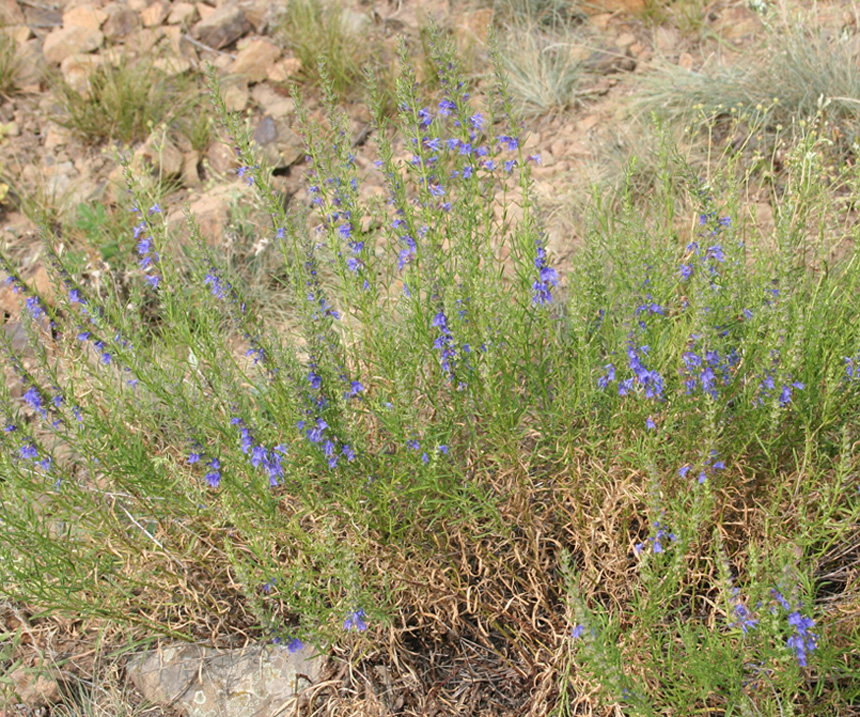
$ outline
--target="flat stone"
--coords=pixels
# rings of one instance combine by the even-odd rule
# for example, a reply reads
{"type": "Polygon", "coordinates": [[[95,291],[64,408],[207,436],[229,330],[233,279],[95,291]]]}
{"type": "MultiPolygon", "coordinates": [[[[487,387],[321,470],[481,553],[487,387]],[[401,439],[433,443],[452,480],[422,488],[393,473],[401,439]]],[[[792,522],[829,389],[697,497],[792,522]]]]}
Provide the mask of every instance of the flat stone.
{"type": "Polygon", "coordinates": [[[262,109],[263,113],[268,115],[276,119],[283,118],[292,115],[295,111],[296,105],[294,100],[281,94],[268,84],[263,83],[255,86],[251,92],[251,96],[255,103],[262,109]]]}
{"type": "Polygon", "coordinates": [[[302,71],[302,63],[297,57],[287,57],[272,65],[267,71],[267,78],[273,82],[280,83],[285,83],[302,71]]]}
{"type": "Polygon", "coordinates": [[[153,62],[153,67],[164,73],[165,77],[173,77],[190,71],[192,67],[192,62],[183,57],[177,57],[169,56],[156,58],[153,62]]]}
{"type": "Polygon", "coordinates": [[[189,717],[270,717],[277,709],[287,707],[298,694],[320,677],[323,661],[306,648],[292,654],[284,648],[273,646],[254,646],[244,650],[220,651],[195,645],[181,645],[163,648],[159,651],[146,653],[132,660],[128,669],[132,681],[148,700],[160,703],[169,703],[179,708],[189,717]]]}
{"type": "Polygon", "coordinates": [[[259,82],[267,78],[269,69],[281,54],[281,48],[267,39],[259,38],[251,41],[237,54],[236,58],[228,69],[229,73],[245,77],[249,82],[259,82]]]}
{"type": "Polygon", "coordinates": [[[3,24],[10,25],[26,24],[27,20],[16,0],[0,0],[0,18],[3,24]]]}
{"type": "Polygon", "coordinates": [[[223,175],[237,167],[237,161],[235,151],[225,144],[218,142],[212,142],[206,151],[206,161],[213,172],[219,175],[223,175]]]}
{"type": "Polygon", "coordinates": [[[489,30],[493,19],[493,8],[483,8],[481,9],[457,14],[453,30],[457,47],[462,51],[475,44],[486,45],[489,30]]]}
{"type": "Polygon", "coordinates": [[[163,176],[170,177],[180,175],[183,167],[183,156],[174,143],[160,132],[156,132],[148,138],[146,142],[134,152],[134,158],[148,165],[163,176]]]}
{"type": "Polygon", "coordinates": [[[145,27],[155,27],[161,25],[167,18],[171,10],[170,6],[162,0],[157,0],[141,11],[140,16],[141,21],[145,27]]]}
{"type": "Polygon", "coordinates": [[[52,31],[45,38],[42,51],[46,61],[59,64],[67,57],[75,54],[91,52],[101,47],[104,40],[104,36],[101,31],[79,26],[76,27],[60,28],[52,31]]]}
{"type": "Polygon", "coordinates": [[[244,78],[234,77],[221,82],[221,95],[227,109],[232,112],[241,112],[247,107],[249,99],[248,81],[244,78]]]}
{"type": "Polygon", "coordinates": [[[108,18],[108,14],[103,10],[97,8],[91,4],[77,5],[63,13],[63,27],[83,27],[93,30],[100,30],[102,25],[108,18]]]}
{"type": "Polygon", "coordinates": [[[198,165],[200,162],[200,155],[195,151],[189,151],[183,155],[183,162],[181,176],[183,185],[189,188],[199,188],[202,183],[198,170],[198,165]]]}
{"type": "Polygon", "coordinates": [[[615,40],[615,45],[621,49],[625,49],[631,46],[638,41],[636,37],[633,33],[628,32],[624,32],[619,35],[615,40]]]}
{"type": "Polygon", "coordinates": [[[132,33],[139,26],[139,18],[136,12],[122,4],[118,3],[112,3],[104,7],[108,17],[102,29],[107,39],[112,42],[122,39],[132,33]]]}
{"type": "Polygon", "coordinates": [[[81,54],[76,54],[65,58],[60,64],[60,71],[66,83],[82,96],[89,94],[91,87],[90,79],[93,72],[104,62],[103,58],[97,55],[81,54]]]}
{"type": "Polygon", "coordinates": [[[199,22],[194,27],[194,32],[199,40],[205,44],[216,49],[220,49],[236,41],[251,29],[251,25],[241,8],[230,5],[226,5],[217,9],[199,22]]]}
{"type": "Polygon", "coordinates": [[[31,35],[31,29],[26,25],[18,24],[20,25],[8,25],[0,27],[0,32],[6,35],[8,39],[15,43],[16,46],[20,46],[29,40],[31,35]]]}
{"type": "Polygon", "coordinates": [[[198,15],[197,7],[194,4],[185,2],[176,2],[173,6],[167,19],[167,23],[173,25],[190,25],[197,19],[198,15]]]}

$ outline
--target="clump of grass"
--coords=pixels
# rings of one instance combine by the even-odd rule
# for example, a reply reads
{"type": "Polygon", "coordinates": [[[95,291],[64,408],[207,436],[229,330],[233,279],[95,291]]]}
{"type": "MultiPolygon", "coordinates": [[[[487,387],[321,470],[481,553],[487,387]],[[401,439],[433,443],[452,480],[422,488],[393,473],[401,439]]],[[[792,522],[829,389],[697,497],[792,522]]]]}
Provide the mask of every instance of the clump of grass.
{"type": "Polygon", "coordinates": [[[828,119],[849,129],[860,114],[860,64],[855,46],[847,38],[787,22],[766,26],[765,41],[755,58],[728,66],[717,64],[695,71],[668,64],[644,77],[638,102],[640,108],[672,121],[695,121],[700,118],[728,117],[738,112],[756,112],[761,116],[767,111],[771,125],[789,126],[800,120],[809,120],[823,110],[828,119]]]}
{"type": "Polygon", "coordinates": [[[17,44],[13,36],[5,31],[7,30],[0,25],[0,96],[5,97],[15,94],[18,89],[17,83],[20,73],[20,62],[17,52],[17,44]]]}
{"type": "Polygon", "coordinates": [[[82,93],[72,87],[61,78],[56,78],[53,89],[65,115],[58,122],[91,142],[114,140],[127,144],[144,140],[157,125],[170,122],[192,108],[194,92],[188,81],[180,77],[169,77],[146,59],[123,58],[116,63],[106,60],[94,68],[90,75],[88,90],[82,93]]]}
{"type": "MultiPolygon", "coordinates": [[[[403,709],[417,713],[458,700],[465,663],[474,710],[521,712],[529,699],[545,714],[616,708],[628,714],[761,713],[838,713],[857,699],[860,605],[855,588],[860,417],[860,250],[849,244],[837,258],[832,249],[851,236],[837,223],[844,205],[824,189],[823,139],[810,131],[791,149],[773,237],[758,240],[744,223],[745,186],[717,163],[701,178],[666,140],[659,149],[660,182],[649,203],[597,197],[582,249],[566,271],[554,265],[534,202],[530,167],[501,68],[485,104],[471,98],[450,48],[439,47],[439,96],[427,104],[406,61],[397,82],[397,121],[388,123],[378,92],[371,92],[383,202],[366,202],[346,118],[326,92],[326,120],[312,122],[299,96],[297,116],[306,144],[315,231],[300,213],[286,213],[241,121],[215,102],[267,226],[269,245],[282,258],[283,289],[293,313],[288,332],[267,324],[243,277],[201,240],[191,218],[184,233],[196,239],[180,263],[159,199],[131,180],[136,250],[124,293],[92,288],[65,264],[49,226],[42,230],[59,297],[52,307],[3,259],[10,284],[19,292],[36,361],[27,365],[15,347],[1,342],[21,398],[1,384],[0,577],[9,596],[49,609],[99,616],[185,639],[218,640],[241,631],[300,651],[307,642],[352,659],[362,675],[392,650],[388,669],[403,687],[403,709]]],[[[327,686],[341,698],[356,684],[327,686]]]]}
{"type": "Polygon", "coordinates": [[[325,67],[331,87],[337,96],[342,96],[353,89],[362,76],[362,65],[371,58],[367,35],[359,36],[350,30],[344,20],[344,7],[339,0],[291,0],[287,6],[280,30],[287,46],[301,62],[300,79],[319,87],[322,79],[319,64],[320,57],[325,57],[325,67]]]}
{"type": "Polygon", "coordinates": [[[506,31],[502,43],[505,71],[509,78],[511,94],[520,104],[519,110],[526,116],[562,111],[576,104],[583,80],[584,72],[583,64],[573,51],[577,44],[581,44],[581,39],[575,30],[560,27],[555,30],[545,30],[529,22],[510,26],[506,31]]]}
{"type": "Polygon", "coordinates": [[[563,0],[493,0],[492,4],[494,15],[501,24],[512,24],[517,25],[534,24],[542,28],[556,28],[567,25],[578,16],[577,10],[581,10],[580,3],[563,0]]]}

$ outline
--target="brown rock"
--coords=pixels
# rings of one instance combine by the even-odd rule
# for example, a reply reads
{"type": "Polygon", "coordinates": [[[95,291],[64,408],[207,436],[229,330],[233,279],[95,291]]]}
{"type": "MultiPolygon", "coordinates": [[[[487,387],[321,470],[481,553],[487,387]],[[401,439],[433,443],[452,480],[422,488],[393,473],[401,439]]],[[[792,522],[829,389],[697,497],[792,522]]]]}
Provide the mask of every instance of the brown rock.
{"type": "Polygon", "coordinates": [[[84,4],[71,8],[63,13],[63,27],[83,27],[93,30],[99,30],[108,17],[107,13],[103,10],[97,8],[90,4],[84,4]]]}
{"type": "Polygon", "coordinates": [[[198,15],[197,7],[194,4],[185,2],[176,2],[173,6],[167,19],[168,24],[185,26],[191,24],[197,19],[198,15]]]}
{"type": "Polygon", "coordinates": [[[206,151],[206,161],[211,169],[217,174],[223,175],[237,167],[237,161],[235,151],[227,145],[220,142],[212,142],[206,151]]]}
{"type": "MultiPolygon", "coordinates": [[[[217,245],[223,241],[229,218],[229,209],[233,191],[230,185],[215,188],[203,194],[190,205],[189,209],[200,231],[201,235],[208,244],[217,245]]],[[[185,226],[187,220],[185,214],[178,207],[171,210],[168,216],[168,226],[174,232],[181,232],[185,226]]]]}
{"type": "Polygon", "coordinates": [[[0,21],[5,25],[13,25],[26,24],[27,20],[18,3],[16,0],[0,0],[0,21]]]}
{"type": "Polygon", "coordinates": [[[685,51],[680,57],[678,63],[681,68],[688,70],[692,70],[694,60],[691,54],[685,51]]]}
{"type": "Polygon", "coordinates": [[[680,42],[680,33],[676,28],[661,26],[656,29],[654,37],[654,42],[656,49],[663,53],[670,53],[676,50],[680,42]]]}
{"type": "Polygon", "coordinates": [[[200,41],[216,49],[220,49],[236,41],[252,28],[242,9],[235,6],[227,5],[217,9],[194,26],[194,32],[200,41]]]}
{"type": "Polygon", "coordinates": [[[279,14],[283,12],[283,8],[274,3],[269,0],[241,0],[241,6],[247,18],[252,25],[255,32],[260,35],[265,34],[265,31],[276,22],[279,14]]]}
{"type": "Polygon", "coordinates": [[[487,43],[488,32],[493,20],[493,8],[483,8],[481,9],[457,14],[453,30],[458,48],[463,50],[477,43],[483,45],[487,43]]]}
{"type": "Polygon", "coordinates": [[[112,42],[119,40],[131,34],[139,26],[139,19],[137,13],[124,5],[119,3],[113,3],[105,7],[105,11],[108,17],[104,24],[103,31],[107,39],[112,42]]]}
{"type": "Polygon", "coordinates": [[[49,303],[53,303],[55,298],[53,283],[50,276],[45,267],[41,262],[35,267],[30,279],[30,283],[34,290],[49,303]]]}
{"type": "Polygon", "coordinates": [[[29,40],[31,33],[31,29],[26,25],[8,25],[0,27],[0,31],[8,37],[16,46],[20,46],[29,40]]]}
{"type": "Polygon", "coordinates": [[[15,670],[10,675],[19,699],[27,706],[32,709],[40,708],[53,703],[59,702],[61,697],[59,687],[56,680],[42,674],[36,670],[20,667],[15,670]]]}
{"type": "Polygon", "coordinates": [[[101,31],[84,27],[76,26],[77,27],[61,28],[52,31],[46,36],[42,50],[45,59],[49,62],[60,64],[66,57],[76,54],[92,52],[100,47],[105,39],[101,31]]]}
{"type": "Polygon", "coordinates": [[[97,55],[77,54],[65,58],[60,64],[61,73],[66,83],[82,96],[89,94],[91,88],[90,79],[91,75],[103,62],[103,58],[97,55]]]}
{"type": "Polygon", "coordinates": [[[197,2],[196,5],[199,17],[204,21],[214,13],[216,9],[207,3],[203,2],[197,2]]]}
{"type": "Polygon", "coordinates": [[[250,41],[243,49],[239,51],[234,61],[228,69],[231,74],[242,76],[251,82],[259,82],[267,78],[268,72],[281,53],[281,48],[267,39],[260,38],[250,41]]]}
{"type": "Polygon", "coordinates": [[[241,112],[247,107],[249,99],[248,81],[244,78],[238,77],[232,77],[221,82],[221,95],[226,107],[228,111],[235,112],[241,112]]]}
{"type": "Polygon", "coordinates": [[[635,69],[636,64],[635,60],[627,55],[626,52],[616,47],[612,47],[606,49],[593,51],[585,61],[585,67],[590,71],[599,74],[609,74],[626,71],[630,71],[635,69]]]}
{"type": "Polygon", "coordinates": [[[264,113],[276,119],[283,118],[292,115],[295,111],[296,106],[294,100],[290,97],[285,96],[277,91],[267,83],[262,83],[257,85],[252,89],[251,94],[252,99],[257,103],[264,113]]]}
{"type": "Polygon", "coordinates": [[[615,40],[615,46],[623,50],[633,45],[637,40],[636,36],[632,33],[628,32],[622,32],[615,40]]]}
{"type": "Polygon", "coordinates": [[[169,56],[156,58],[153,62],[153,67],[164,73],[165,76],[170,77],[176,76],[182,74],[191,70],[192,64],[189,60],[183,57],[177,57],[169,56]]]}
{"type": "Polygon", "coordinates": [[[177,176],[181,174],[184,159],[181,153],[172,141],[162,133],[153,133],[142,146],[135,151],[134,155],[137,160],[149,165],[162,176],[166,177],[177,176]]]}
{"type": "Polygon", "coordinates": [[[171,9],[169,5],[163,0],[156,0],[147,7],[141,11],[140,16],[141,21],[145,27],[155,27],[160,25],[166,20],[171,9]]]}
{"type": "Polygon", "coordinates": [[[304,142],[300,136],[289,127],[287,123],[264,115],[254,132],[252,140],[262,149],[264,159],[270,167],[279,168],[288,167],[296,163],[305,156],[305,149],[304,142]]]}
{"type": "Polygon", "coordinates": [[[142,28],[128,37],[125,42],[124,48],[127,52],[135,54],[139,56],[147,56],[155,47],[164,35],[164,30],[161,26],[156,28],[142,28]]]}
{"type": "Polygon", "coordinates": [[[272,65],[267,72],[268,79],[277,83],[285,83],[301,72],[302,64],[298,58],[292,57],[287,57],[272,65]]]}
{"type": "Polygon", "coordinates": [[[197,188],[201,186],[202,182],[199,174],[198,167],[200,160],[199,154],[195,151],[191,151],[184,154],[181,176],[183,185],[189,188],[197,188]]]}

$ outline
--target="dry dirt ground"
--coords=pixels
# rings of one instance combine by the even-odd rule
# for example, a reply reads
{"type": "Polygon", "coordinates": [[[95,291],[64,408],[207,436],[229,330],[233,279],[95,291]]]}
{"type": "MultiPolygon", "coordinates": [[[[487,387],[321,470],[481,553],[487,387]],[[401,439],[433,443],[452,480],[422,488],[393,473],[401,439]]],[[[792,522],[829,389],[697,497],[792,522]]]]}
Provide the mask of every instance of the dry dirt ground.
{"type": "MultiPolygon", "coordinates": [[[[241,204],[248,188],[236,172],[235,153],[215,132],[208,141],[158,123],[130,144],[88,139],[71,127],[58,88],[63,84],[86,96],[93,68],[150,57],[170,81],[190,76],[210,62],[216,69],[229,109],[244,113],[277,176],[278,189],[293,202],[307,203],[302,143],[294,131],[295,105],[287,90],[290,79],[301,79],[301,64],[278,33],[278,4],[262,0],[209,0],[195,3],[164,0],[0,0],[1,30],[14,39],[20,70],[15,87],[0,104],[0,196],[0,245],[21,270],[21,277],[45,293],[49,285],[34,221],[38,206],[45,208],[65,243],[81,252],[94,269],[113,253],[134,247],[130,238],[107,237],[102,247],[87,246],[83,239],[87,210],[122,205],[124,192],[120,156],[130,156],[169,189],[164,209],[181,224],[185,205],[195,214],[210,245],[230,250],[243,228],[241,204]]],[[[547,225],[550,252],[559,266],[568,261],[577,243],[578,221],[566,205],[615,158],[636,148],[636,129],[643,120],[632,117],[628,100],[657,63],[673,63],[694,70],[717,58],[726,63],[742,61],[761,33],[760,19],[747,3],[733,0],[658,2],[639,0],[599,0],[579,4],[583,46],[575,48],[588,70],[575,102],[528,118],[526,147],[543,158],[533,174],[547,225]],[[678,14],[678,6],[692,7],[693,16],[678,14]]],[[[0,675],[0,715],[99,714],[172,714],[166,707],[141,708],[140,697],[118,672],[105,672],[96,659],[101,627],[65,617],[33,618],[30,608],[8,602],[0,605],[5,675],[0,675]],[[89,712],[53,707],[74,685],[92,688],[89,712]]],[[[486,65],[487,23],[500,20],[491,8],[447,0],[363,0],[347,10],[346,21],[391,49],[401,33],[412,38],[412,48],[430,16],[449,29],[476,76],[486,65]]],[[[858,18],[854,3],[820,2],[812,20],[853,32],[858,18]]],[[[5,286],[0,289],[0,307],[7,336],[18,338],[19,299],[5,286]]],[[[367,136],[370,118],[362,102],[349,96],[343,106],[349,115],[354,141],[367,136]]],[[[378,194],[382,184],[370,171],[374,157],[369,143],[359,162],[369,175],[365,191],[378,194]]],[[[305,87],[312,114],[320,110],[315,88],[305,87]]],[[[209,112],[205,100],[194,112],[209,112]]]]}

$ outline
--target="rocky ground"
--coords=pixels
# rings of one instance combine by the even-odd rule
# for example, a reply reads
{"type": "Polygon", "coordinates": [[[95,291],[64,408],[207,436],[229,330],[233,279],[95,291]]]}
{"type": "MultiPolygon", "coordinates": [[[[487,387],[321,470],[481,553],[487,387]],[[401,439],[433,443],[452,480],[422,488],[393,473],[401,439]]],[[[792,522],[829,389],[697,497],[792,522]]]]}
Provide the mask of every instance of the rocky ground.
{"type": "MultiPolygon", "coordinates": [[[[303,67],[280,33],[282,4],[263,0],[223,0],[204,2],[69,0],[0,0],[1,31],[14,39],[20,72],[0,108],[0,191],[0,243],[21,269],[21,276],[43,293],[50,287],[34,222],[37,207],[44,207],[66,242],[86,254],[95,268],[111,256],[110,241],[99,247],[84,247],[79,229],[89,210],[122,204],[124,188],[120,157],[129,156],[170,190],[164,205],[179,228],[184,222],[184,208],[189,206],[210,246],[230,246],[247,218],[240,208],[248,187],[236,173],[235,153],[204,120],[195,131],[177,131],[160,120],[129,143],[90,139],[70,125],[60,86],[87,96],[94,69],[149,58],[165,84],[186,79],[186,87],[198,87],[205,62],[214,65],[228,109],[244,113],[285,197],[307,204],[303,143],[295,131],[296,106],[287,89],[291,80],[303,80],[303,67]]],[[[533,169],[537,194],[544,206],[551,254],[563,266],[576,246],[579,227],[567,202],[608,166],[611,158],[635,149],[635,120],[628,104],[644,76],[658,64],[673,63],[694,71],[717,58],[723,63],[741,62],[761,31],[761,18],[740,0],[676,3],[694,8],[692,17],[682,16],[668,4],[638,0],[597,0],[575,4],[583,43],[574,49],[586,72],[575,103],[529,117],[527,148],[541,155],[541,165],[533,169]]],[[[6,640],[23,635],[5,664],[15,666],[0,682],[10,699],[0,715],[92,714],[50,708],[58,699],[67,673],[86,674],[94,669],[89,646],[93,634],[73,622],[30,623],[20,606],[4,606],[6,640]],[[47,654],[72,661],[46,671],[39,667],[47,654]]],[[[450,0],[364,0],[345,10],[344,21],[357,35],[375,38],[390,53],[401,34],[416,40],[431,17],[449,30],[476,75],[486,68],[487,27],[499,18],[499,10],[450,0]]],[[[276,714],[274,702],[256,707],[221,706],[208,713],[190,691],[175,706],[188,714],[276,714]]],[[[857,18],[853,3],[821,2],[817,9],[821,23],[853,29],[857,18]]],[[[0,304],[7,336],[20,341],[18,297],[6,286],[0,288],[0,304]]],[[[350,94],[344,103],[355,142],[367,136],[370,128],[368,109],[350,94]]],[[[372,195],[381,193],[381,177],[373,172],[373,143],[366,144],[359,161],[368,178],[362,190],[372,195]]],[[[127,705],[139,705],[143,689],[154,701],[167,695],[142,678],[122,689],[127,705]]],[[[305,87],[311,112],[320,112],[315,87],[305,87]]],[[[205,100],[190,110],[204,119],[210,111],[205,100]]],[[[171,714],[164,706],[134,712],[138,714],[171,714]]],[[[337,680],[341,670],[325,668],[324,677],[337,680]]],[[[188,662],[177,668],[188,678],[188,662]]]]}

